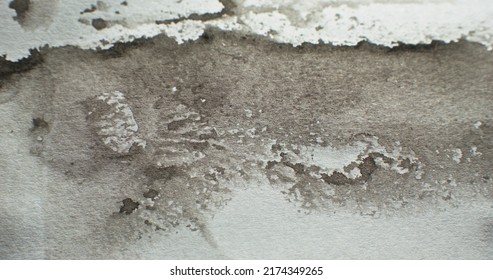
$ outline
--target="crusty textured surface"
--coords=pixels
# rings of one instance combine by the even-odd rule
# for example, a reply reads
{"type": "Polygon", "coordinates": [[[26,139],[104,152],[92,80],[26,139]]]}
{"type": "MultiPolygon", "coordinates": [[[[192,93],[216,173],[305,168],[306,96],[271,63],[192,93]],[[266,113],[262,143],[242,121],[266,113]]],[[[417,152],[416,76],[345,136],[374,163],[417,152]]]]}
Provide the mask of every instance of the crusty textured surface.
{"type": "Polygon", "coordinates": [[[200,40],[179,46],[169,38],[159,37],[101,52],[86,51],[70,47],[41,50],[42,62],[6,74],[0,81],[0,171],[0,258],[423,258],[492,258],[493,138],[493,55],[479,45],[464,42],[388,49],[363,44],[356,47],[304,46],[296,48],[238,34],[209,31],[200,40]],[[147,145],[135,145],[121,153],[103,141],[98,133],[101,119],[115,108],[97,102],[99,96],[120,91],[139,129],[132,128],[132,139],[144,140],[147,145]],[[234,230],[248,224],[247,235],[234,230]],[[319,244],[332,240],[329,248],[319,244]],[[277,248],[270,244],[282,244],[283,250],[277,248]]]}

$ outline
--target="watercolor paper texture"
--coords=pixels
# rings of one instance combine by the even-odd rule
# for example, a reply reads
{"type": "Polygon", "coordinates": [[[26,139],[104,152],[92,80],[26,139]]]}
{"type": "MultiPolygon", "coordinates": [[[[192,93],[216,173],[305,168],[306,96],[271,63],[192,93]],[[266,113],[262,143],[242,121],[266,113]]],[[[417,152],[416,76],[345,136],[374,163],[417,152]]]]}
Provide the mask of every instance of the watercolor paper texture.
{"type": "Polygon", "coordinates": [[[493,259],[493,64],[493,5],[488,1],[218,1],[123,1],[1,0],[0,9],[0,259],[493,259]]]}

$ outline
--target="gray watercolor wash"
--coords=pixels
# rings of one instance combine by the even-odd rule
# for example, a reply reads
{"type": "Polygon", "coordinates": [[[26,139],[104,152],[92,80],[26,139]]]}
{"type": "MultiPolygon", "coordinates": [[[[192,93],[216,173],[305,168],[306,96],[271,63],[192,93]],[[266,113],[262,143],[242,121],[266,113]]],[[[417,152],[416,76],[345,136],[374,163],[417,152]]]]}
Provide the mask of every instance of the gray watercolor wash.
{"type": "Polygon", "coordinates": [[[149,259],[156,258],[177,259],[227,258],[242,259],[491,259],[493,255],[492,223],[493,215],[493,123],[492,119],[493,55],[478,44],[464,42],[400,47],[391,49],[365,44],[354,47],[336,47],[307,44],[296,48],[254,36],[209,30],[198,40],[181,45],[164,36],[118,45],[107,51],[82,50],[74,47],[44,48],[18,63],[0,60],[0,259],[149,259]]]}

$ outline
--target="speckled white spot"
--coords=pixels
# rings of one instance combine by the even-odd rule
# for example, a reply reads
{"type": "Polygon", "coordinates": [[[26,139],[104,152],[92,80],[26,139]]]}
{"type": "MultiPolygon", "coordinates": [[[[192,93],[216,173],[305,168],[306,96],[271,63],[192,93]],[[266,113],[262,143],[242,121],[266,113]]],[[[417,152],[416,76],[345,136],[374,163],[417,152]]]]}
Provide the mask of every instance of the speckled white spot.
{"type": "Polygon", "coordinates": [[[461,161],[462,155],[463,157],[461,149],[456,148],[458,149],[453,149],[452,152],[452,158],[456,163],[460,163],[461,161]]]}
{"type": "Polygon", "coordinates": [[[109,93],[104,93],[96,99],[100,100],[104,102],[112,108],[109,111],[101,116],[100,120],[95,123],[99,128],[98,135],[102,137],[101,139],[105,145],[106,145],[116,152],[124,154],[129,153],[130,148],[135,144],[145,149],[146,141],[137,137],[138,126],[134,118],[133,114],[124,97],[123,93],[117,91],[109,93]]]}

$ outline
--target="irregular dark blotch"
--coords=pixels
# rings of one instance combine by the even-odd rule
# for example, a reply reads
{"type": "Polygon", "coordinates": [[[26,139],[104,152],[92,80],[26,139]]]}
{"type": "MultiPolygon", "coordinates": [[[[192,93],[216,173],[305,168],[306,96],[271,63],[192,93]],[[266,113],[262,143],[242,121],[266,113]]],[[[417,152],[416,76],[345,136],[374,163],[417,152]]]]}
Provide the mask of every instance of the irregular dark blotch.
{"type": "Polygon", "coordinates": [[[209,173],[211,174],[204,174],[204,178],[211,181],[217,181],[217,178],[215,174],[213,173],[209,173]]]}
{"type": "Polygon", "coordinates": [[[139,203],[134,201],[130,198],[127,198],[122,201],[123,205],[120,209],[120,213],[130,214],[139,207],[140,204],[139,203]]]}
{"type": "Polygon", "coordinates": [[[279,163],[276,161],[268,161],[266,166],[265,168],[267,169],[271,169],[277,164],[279,163]]]}
{"type": "Polygon", "coordinates": [[[16,20],[20,20],[24,19],[28,10],[29,10],[30,0],[14,0],[10,2],[9,7],[10,8],[15,10],[17,15],[17,16],[13,18],[16,20]]]}
{"type": "Polygon", "coordinates": [[[339,185],[346,185],[354,183],[354,180],[352,180],[348,178],[343,174],[337,171],[335,171],[329,176],[328,174],[324,173],[321,174],[322,179],[328,184],[339,185]]]}
{"type": "Polygon", "coordinates": [[[49,124],[42,118],[36,118],[32,119],[33,126],[32,130],[36,130],[40,128],[48,128],[49,126],[49,124]]]}
{"type": "Polygon", "coordinates": [[[227,149],[223,146],[215,144],[212,144],[213,147],[218,150],[225,150],[227,149]]]}
{"type": "Polygon", "coordinates": [[[376,162],[375,161],[372,154],[371,156],[366,157],[360,165],[358,166],[360,170],[361,175],[361,180],[366,181],[367,181],[370,179],[371,175],[377,168],[376,162]]]}
{"type": "Polygon", "coordinates": [[[95,5],[91,5],[91,7],[86,9],[82,12],[79,14],[90,13],[91,13],[97,10],[97,7],[95,5]]]}
{"type": "Polygon", "coordinates": [[[99,18],[97,18],[92,20],[92,26],[97,30],[101,30],[107,27],[108,25],[107,21],[104,21],[106,20],[99,18]]]}
{"type": "Polygon", "coordinates": [[[159,226],[154,224],[148,220],[145,220],[144,223],[145,224],[149,226],[150,226],[154,227],[156,231],[160,230],[165,231],[167,230],[164,228],[159,227],[159,226]]]}
{"type": "Polygon", "coordinates": [[[299,163],[293,164],[289,162],[284,162],[284,166],[285,165],[293,169],[297,175],[301,175],[305,173],[305,166],[303,164],[299,163]]]}
{"type": "Polygon", "coordinates": [[[219,0],[224,7],[223,11],[221,12],[227,15],[234,15],[234,10],[237,6],[235,2],[236,1],[230,0],[219,0]]]}
{"type": "Polygon", "coordinates": [[[203,142],[189,142],[187,146],[188,146],[193,150],[198,151],[202,151],[208,148],[209,146],[209,142],[205,141],[203,142]]]}
{"type": "Polygon", "coordinates": [[[167,126],[168,130],[173,131],[175,131],[185,126],[191,120],[185,119],[181,120],[178,120],[170,122],[167,126]]]}
{"type": "Polygon", "coordinates": [[[399,164],[398,166],[405,169],[411,169],[412,165],[413,165],[410,160],[406,158],[407,159],[402,160],[399,164]]]}
{"type": "Polygon", "coordinates": [[[149,189],[148,191],[143,194],[143,195],[145,198],[149,198],[153,200],[159,195],[158,191],[153,189],[149,189]]]}
{"type": "Polygon", "coordinates": [[[184,172],[178,167],[173,165],[171,166],[165,167],[161,167],[151,166],[145,169],[144,174],[148,177],[155,180],[169,180],[174,177],[184,175],[184,172]]]}
{"type": "Polygon", "coordinates": [[[158,24],[168,24],[177,23],[185,20],[206,21],[215,19],[219,18],[224,15],[223,11],[218,13],[209,13],[201,14],[193,13],[191,14],[187,17],[182,17],[174,19],[168,20],[156,20],[155,23],[158,24]]]}
{"type": "Polygon", "coordinates": [[[279,144],[273,144],[271,148],[271,151],[275,153],[276,153],[281,150],[282,150],[282,146],[279,144]]]}
{"type": "Polygon", "coordinates": [[[30,70],[38,64],[43,62],[43,59],[41,55],[38,50],[30,49],[30,56],[22,59],[16,62],[7,61],[5,58],[0,56],[0,79],[5,78],[9,76],[14,73],[18,73],[30,70]]]}
{"type": "Polygon", "coordinates": [[[217,139],[218,137],[218,135],[216,131],[215,130],[211,130],[210,132],[202,134],[199,135],[199,139],[202,140],[217,139]]]}
{"type": "Polygon", "coordinates": [[[215,169],[219,174],[224,175],[226,169],[223,167],[218,166],[216,167],[215,168],[215,169]]]}
{"type": "Polygon", "coordinates": [[[212,41],[214,38],[214,34],[211,32],[207,30],[206,31],[205,30],[201,36],[201,38],[205,41],[212,41]]]}
{"type": "Polygon", "coordinates": [[[120,3],[121,5],[126,6],[128,5],[127,1],[124,1],[120,3]]]}
{"type": "MultiPolygon", "coordinates": [[[[407,52],[411,51],[416,52],[429,52],[430,50],[434,50],[442,46],[448,45],[447,44],[447,43],[443,41],[436,40],[432,40],[432,42],[425,44],[408,44],[400,42],[398,42],[398,46],[393,46],[392,48],[388,48],[387,52],[392,53],[407,52]]],[[[375,47],[376,46],[369,44],[371,43],[366,42],[361,42],[363,46],[363,43],[365,43],[371,46],[371,47],[375,47]]]]}
{"type": "Polygon", "coordinates": [[[97,50],[96,52],[102,56],[102,58],[106,59],[117,58],[121,57],[129,50],[136,49],[141,47],[146,44],[152,44],[152,42],[145,38],[138,38],[130,42],[119,42],[113,43],[113,45],[111,48],[102,50],[102,49],[97,50]]]}

